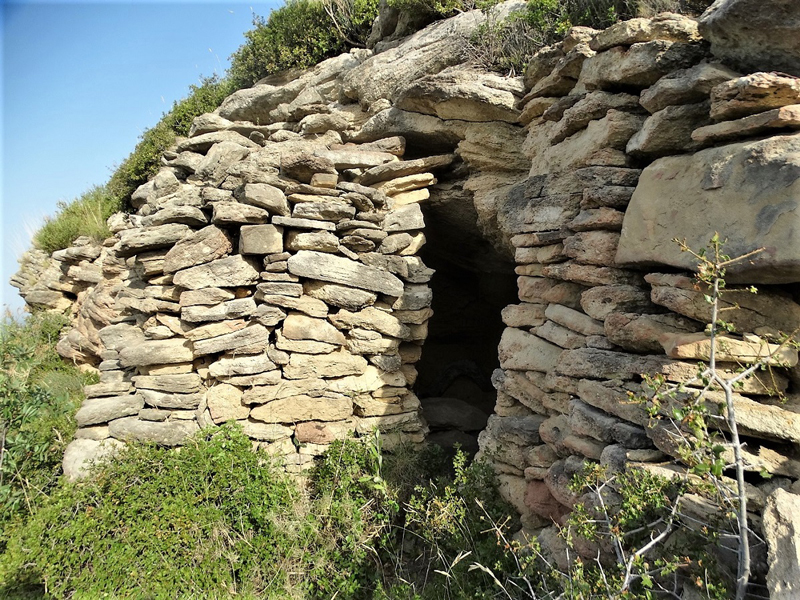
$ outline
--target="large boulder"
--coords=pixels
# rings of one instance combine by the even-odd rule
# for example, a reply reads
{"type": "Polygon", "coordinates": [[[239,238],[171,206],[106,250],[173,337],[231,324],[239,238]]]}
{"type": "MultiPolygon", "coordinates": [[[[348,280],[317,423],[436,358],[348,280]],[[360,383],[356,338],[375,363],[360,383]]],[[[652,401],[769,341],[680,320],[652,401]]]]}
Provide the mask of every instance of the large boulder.
{"type": "Polygon", "coordinates": [[[691,155],[667,157],[657,160],[644,170],[625,216],[616,260],[620,264],[635,266],[663,264],[686,269],[696,268],[696,259],[679,248],[672,238],[685,239],[688,246],[696,251],[706,247],[714,230],[727,240],[723,251],[732,258],[760,248],[766,249],[748,260],[728,267],[728,281],[761,284],[800,282],[800,247],[797,230],[800,219],[800,135],[796,134],[712,148],[691,155]]]}
{"type": "Polygon", "coordinates": [[[781,71],[800,76],[800,4],[795,0],[717,0],[704,12],[699,21],[699,30],[703,37],[711,42],[712,54],[736,68],[748,71],[781,71]]]}
{"type": "Polygon", "coordinates": [[[437,74],[427,76],[415,82],[401,93],[396,103],[397,107],[404,110],[434,115],[444,119],[459,119],[469,121],[504,121],[515,124],[520,114],[516,107],[517,102],[524,92],[522,78],[507,78],[477,70],[459,66],[449,68],[437,74]]]}
{"type": "Polygon", "coordinates": [[[345,75],[343,86],[344,93],[351,99],[359,100],[362,106],[368,107],[380,99],[394,101],[401,92],[409,87],[411,83],[425,76],[437,73],[462,61],[468,37],[487,17],[479,10],[473,10],[435,24],[409,37],[397,46],[371,57],[345,75]]]}

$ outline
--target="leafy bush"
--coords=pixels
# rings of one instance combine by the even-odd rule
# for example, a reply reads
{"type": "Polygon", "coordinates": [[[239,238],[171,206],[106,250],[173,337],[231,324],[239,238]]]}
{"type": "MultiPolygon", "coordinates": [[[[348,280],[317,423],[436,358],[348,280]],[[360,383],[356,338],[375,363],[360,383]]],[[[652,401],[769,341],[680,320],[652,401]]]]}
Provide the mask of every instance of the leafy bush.
{"type": "Polygon", "coordinates": [[[266,20],[261,17],[254,17],[254,29],[245,34],[246,42],[232,55],[229,76],[236,89],[248,87],[266,76],[286,70],[308,68],[327,58],[346,51],[348,44],[346,39],[355,37],[360,44],[369,32],[366,24],[372,22],[377,14],[377,2],[373,0],[344,0],[340,4],[332,0],[326,3],[319,0],[289,0],[284,6],[272,11],[266,20]],[[334,24],[332,14],[337,16],[339,29],[334,24]]]}
{"type": "Polygon", "coordinates": [[[57,203],[58,211],[54,217],[46,219],[43,225],[35,234],[33,240],[35,246],[49,253],[68,247],[77,237],[88,236],[98,241],[103,240],[110,235],[106,222],[109,216],[121,208],[119,199],[109,192],[107,187],[101,186],[95,186],[71,202],[61,202],[57,203]]]}
{"type": "Polygon", "coordinates": [[[282,597],[293,569],[286,562],[294,557],[286,551],[293,537],[303,535],[291,526],[293,505],[299,493],[294,485],[270,466],[264,455],[251,451],[251,441],[239,430],[227,427],[212,435],[199,436],[179,452],[150,446],[129,446],[119,458],[99,468],[93,478],[60,487],[9,543],[8,550],[0,562],[0,581],[7,582],[0,595],[34,584],[43,584],[53,598],[71,597],[76,592],[85,598],[128,597],[174,598],[178,592],[185,597],[228,597],[232,595],[282,597]]]}
{"type": "Polygon", "coordinates": [[[23,518],[36,508],[54,485],[61,470],[61,461],[65,447],[75,429],[73,416],[82,399],[82,386],[90,381],[89,377],[80,373],[76,368],[63,362],[54,349],[61,330],[66,324],[66,317],[49,313],[29,315],[24,323],[6,317],[0,325],[0,550],[5,545],[6,527],[13,520],[23,518]]]}

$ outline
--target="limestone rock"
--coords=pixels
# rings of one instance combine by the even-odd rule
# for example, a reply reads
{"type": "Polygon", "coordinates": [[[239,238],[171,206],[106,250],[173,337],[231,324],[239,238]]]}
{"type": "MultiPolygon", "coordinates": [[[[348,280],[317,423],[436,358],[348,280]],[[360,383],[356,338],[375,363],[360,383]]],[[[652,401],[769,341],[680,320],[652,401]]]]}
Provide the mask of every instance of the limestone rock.
{"type": "Polygon", "coordinates": [[[188,373],[186,374],[160,375],[150,376],[141,375],[133,377],[132,380],[138,389],[148,389],[166,392],[174,392],[191,393],[200,391],[202,382],[199,376],[194,373],[188,373]]]}
{"type": "Polygon", "coordinates": [[[335,352],[330,354],[320,355],[291,354],[289,364],[284,367],[284,376],[289,379],[301,379],[311,377],[341,377],[351,375],[362,375],[366,370],[368,365],[366,360],[362,357],[352,355],[346,352],[335,352]]]}
{"type": "Polygon", "coordinates": [[[316,231],[310,232],[290,231],[286,237],[286,248],[292,251],[309,250],[330,253],[336,253],[339,249],[339,240],[333,233],[326,231],[316,231]]]}
{"type": "Polygon", "coordinates": [[[426,75],[437,73],[447,67],[461,62],[463,50],[468,36],[486,17],[480,11],[475,10],[459,14],[454,18],[440,21],[408,37],[398,46],[374,55],[346,74],[343,83],[344,94],[366,107],[381,99],[395,101],[399,93],[408,88],[410,84],[426,75]]]}
{"type": "Polygon", "coordinates": [[[229,377],[243,375],[254,375],[277,369],[277,365],[271,361],[267,354],[262,353],[250,356],[239,356],[225,355],[209,365],[209,375],[216,378],[223,377],[229,377]]]}
{"type": "Polygon", "coordinates": [[[164,257],[163,272],[168,273],[173,273],[182,269],[213,261],[229,254],[232,250],[232,243],[227,233],[213,225],[202,229],[177,242],[167,253],[164,257]]]}
{"type": "Polygon", "coordinates": [[[590,121],[605,117],[610,109],[635,111],[638,107],[639,102],[637,97],[630,94],[615,94],[598,90],[588,94],[573,105],[565,110],[551,137],[551,143],[556,144],[584,128],[588,125],[590,121]]]}
{"type": "MultiPolygon", "coordinates": [[[[236,320],[227,320],[220,322],[214,322],[198,326],[184,332],[183,336],[192,341],[202,340],[215,337],[242,329],[248,324],[244,319],[238,319],[236,320]]],[[[211,309],[216,309],[216,306],[212,306],[211,309]]]]}
{"type": "Polygon", "coordinates": [[[76,422],[79,427],[83,427],[108,422],[123,417],[137,414],[144,404],[141,397],[134,395],[101,398],[86,400],[78,411],[75,416],[76,422]]]}
{"type": "Polygon", "coordinates": [[[528,370],[546,372],[553,370],[561,354],[562,349],[533,335],[521,330],[513,328],[506,328],[501,338],[498,350],[501,365],[503,369],[528,370]]]}
{"type": "Polygon", "coordinates": [[[597,208],[589,208],[581,211],[568,225],[571,230],[577,232],[595,230],[604,230],[617,231],[621,230],[624,217],[624,212],[608,207],[604,206],[597,208]]]}
{"type": "Polygon", "coordinates": [[[560,45],[542,47],[533,54],[527,64],[523,77],[523,82],[526,89],[531,89],[542,79],[552,72],[558,61],[565,56],[565,52],[560,45]]]}
{"type": "Polygon", "coordinates": [[[403,284],[397,277],[379,269],[373,268],[345,258],[312,251],[300,251],[288,260],[288,268],[291,273],[298,276],[345,285],[398,297],[403,294],[403,284]]]}
{"type": "Polygon", "coordinates": [[[800,103],[800,78],[773,72],[768,73],[761,72],[730,79],[715,86],[711,91],[711,117],[717,121],[739,118],[781,107],[800,103]]]}
{"type": "Polygon", "coordinates": [[[345,219],[351,219],[355,216],[356,208],[341,202],[303,202],[295,205],[292,213],[292,217],[296,218],[338,222],[345,219]]]}
{"type": "Polygon", "coordinates": [[[329,323],[321,319],[315,319],[302,314],[290,313],[283,322],[282,333],[286,338],[294,340],[313,340],[341,346],[345,343],[345,338],[343,334],[329,323]]]}
{"type": "Polygon", "coordinates": [[[774,70],[800,76],[800,16],[797,11],[796,3],[792,0],[718,0],[703,13],[699,20],[699,29],[703,38],[711,42],[711,50],[716,57],[745,72],[774,70]]]}
{"type": "Polygon", "coordinates": [[[336,225],[331,222],[312,219],[308,219],[289,217],[275,216],[272,220],[272,224],[298,229],[305,229],[329,231],[333,231],[336,229],[336,225]]]}
{"type": "Polygon", "coordinates": [[[800,164],[800,133],[704,150],[693,155],[662,158],[649,165],[643,172],[625,217],[616,262],[623,265],[642,265],[665,264],[686,269],[695,268],[695,260],[672,242],[673,237],[683,238],[691,249],[699,250],[708,244],[711,232],[717,231],[728,240],[723,251],[732,258],[761,247],[772,249],[728,269],[728,282],[769,283],[784,283],[800,281],[800,259],[794,226],[800,207],[797,200],[800,181],[796,174],[800,164]]]}
{"type": "Polygon", "coordinates": [[[144,335],[142,330],[136,326],[124,323],[109,325],[99,330],[98,334],[102,342],[104,347],[108,350],[118,351],[130,346],[136,346],[144,341],[144,335]]]}
{"type": "Polygon", "coordinates": [[[709,106],[707,102],[674,106],[669,106],[651,115],[644,123],[641,130],[632,136],[625,149],[629,155],[637,157],[656,157],[696,150],[705,142],[695,136],[696,130],[706,130],[704,126],[710,122],[708,114],[709,106]]]}
{"type": "Polygon", "coordinates": [[[615,264],[614,260],[619,239],[619,233],[604,231],[588,231],[579,233],[564,239],[564,254],[582,264],[605,266],[611,266],[615,264]]]}
{"type": "Polygon", "coordinates": [[[377,298],[377,294],[367,291],[341,285],[326,283],[318,281],[308,281],[303,284],[304,293],[315,299],[321,300],[331,305],[346,309],[350,311],[355,311],[373,305],[377,298]]]}
{"type": "Polygon", "coordinates": [[[162,225],[172,223],[180,223],[195,227],[204,225],[208,223],[208,218],[199,208],[192,206],[168,206],[142,219],[142,225],[145,227],[162,225]]]}
{"type": "Polygon", "coordinates": [[[203,398],[203,393],[186,394],[180,393],[166,393],[153,390],[142,389],[137,391],[137,395],[140,395],[144,399],[145,405],[158,408],[171,409],[196,409],[200,404],[203,398]]]}
{"type": "Polygon", "coordinates": [[[368,151],[357,146],[352,148],[346,147],[341,147],[337,149],[316,149],[315,154],[331,161],[336,169],[340,171],[351,169],[365,169],[389,162],[398,161],[397,157],[391,153],[375,151],[368,151]]]}
{"type": "Polygon", "coordinates": [[[262,225],[245,225],[241,227],[239,241],[239,253],[244,255],[249,254],[256,254],[261,255],[279,253],[283,252],[283,232],[282,228],[267,224],[262,225]]]}
{"type": "MultiPolygon", "coordinates": [[[[781,346],[777,344],[770,344],[755,336],[747,336],[742,340],[726,335],[719,335],[715,339],[716,358],[721,361],[749,364],[760,362],[767,365],[793,367],[798,363],[798,353],[796,349],[781,346]]],[[[711,349],[711,340],[705,333],[679,334],[666,335],[661,339],[661,343],[667,355],[673,358],[709,361],[711,349]]]]}
{"type": "Polygon", "coordinates": [[[538,81],[527,95],[523,98],[523,102],[530,98],[546,96],[567,96],[575,86],[581,72],[582,67],[587,58],[595,54],[586,43],[576,45],[576,46],[562,57],[558,59],[550,73],[538,81]]]}
{"type": "MultiPolygon", "coordinates": [[[[744,293],[737,293],[735,298],[723,296],[719,306],[725,310],[725,320],[733,324],[738,332],[753,332],[762,327],[767,327],[775,331],[791,332],[800,325],[800,306],[788,295],[772,291],[760,290],[758,294],[744,293]]],[[[654,303],[702,323],[711,322],[711,308],[704,298],[710,291],[701,287],[697,288],[693,279],[685,276],[656,274],[648,274],[645,278],[652,285],[651,298],[654,303]]]]}
{"type": "Polygon", "coordinates": [[[264,183],[247,183],[241,188],[235,191],[235,195],[239,202],[266,210],[271,214],[288,216],[290,211],[289,206],[283,191],[271,185],[264,183]]]}
{"type": "Polygon", "coordinates": [[[126,367],[181,363],[191,361],[193,357],[190,343],[183,339],[174,338],[166,340],[151,340],[142,342],[134,346],[128,346],[120,350],[119,359],[122,366],[126,367]]]}
{"type": "Polygon", "coordinates": [[[800,594],[800,542],[800,497],[778,488],[767,497],[763,520],[763,527],[768,549],[769,570],[767,574],[767,585],[772,600],[790,600],[800,594]]]}
{"type": "Polygon", "coordinates": [[[636,43],[658,40],[664,40],[676,42],[695,42],[700,40],[697,22],[689,17],[673,13],[661,13],[653,18],[635,18],[619,22],[596,34],[589,43],[590,48],[598,53],[616,46],[629,46],[636,43]]]}
{"type": "Polygon", "coordinates": [[[186,237],[191,231],[188,225],[173,223],[164,225],[142,228],[127,229],[119,233],[120,239],[118,252],[124,256],[172,246],[186,237]]]}
{"type": "Polygon", "coordinates": [[[587,315],[568,307],[557,304],[550,304],[545,311],[545,316],[552,321],[584,335],[602,335],[604,331],[602,322],[593,319],[587,315]]]}
{"type": "Polygon", "coordinates": [[[502,317],[503,323],[509,327],[518,328],[525,328],[536,327],[543,324],[545,320],[545,311],[546,305],[542,304],[525,303],[506,306],[502,312],[502,317]]]}
{"type": "MultiPolygon", "coordinates": [[[[228,167],[242,160],[250,154],[251,150],[237,142],[223,141],[213,145],[208,152],[205,158],[198,166],[194,174],[187,179],[190,181],[198,181],[209,182],[213,184],[219,184],[226,176],[228,167]]],[[[254,143],[247,140],[248,144],[251,148],[254,143]]]]}
{"type": "Polygon", "coordinates": [[[124,445],[113,439],[98,440],[86,439],[75,439],[66,446],[62,463],[62,467],[65,477],[72,482],[85,477],[94,463],[101,462],[118,451],[124,445]]]}
{"type": "Polygon", "coordinates": [[[323,302],[309,296],[293,297],[281,295],[264,295],[259,292],[256,295],[256,299],[262,301],[271,308],[276,306],[284,309],[295,310],[316,318],[323,318],[327,316],[328,312],[328,306],[323,302]]]}
{"type": "Polygon", "coordinates": [[[246,419],[250,412],[250,407],[242,403],[242,391],[235,386],[223,383],[209,388],[207,395],[207,403],[213,422],[219,424],[232,420],[239,420],[246,419]]]}
{"type": "Polygon", "coordinates": [[[658,353],[662,350],[661,339],[665,334],[678,333],[694,333],[703,326],[699,323],[676,315],[668,314],[643,314],[619,312],[612,312],[605,319],[605,334],[610,342],[626,350],[637,352],[647,352],[658,353]]]}
{"type": "Polygon", "coordinates": [[[303,153],[299,153],[281,157],[281,170],[286,176],[300,181],[306,183],[310,183],[312,176],[318,173],[336,174],[336,170],[334,166],[333,161],[328,158],[316,155],[303,153]]]}
{"type": "Polygon", "coordinates": [[[599,286],[590,288],[582,293],[580,303],[584,311],[591,317],[603,322],[611,312],[652,312],[654,308],[648,292],[638,287],[627,285],[612,285],[610,286],[599,286]]]}
{"type": "Polygon", "coordinates": [[[652,85],[663,76],[675,70],[690,67],[702,59],[706,51],[701,45],[658,40],[648,42],[636,43],[628,47],[617,46],[588,58],[584,64],[579,80],[588,90],[601,89],[612,90],[616,87],[645,88],[652,85]]]}
{"type": "Polygon", "coordinates": [[[252,419],[269,423],[293,423],[299,421],[319,420],[324,421],[337,421],[345,419],[353,415],[352,402],[348,397],[340,396],[335,398],[302,396],[303,395],[284,399],[279,399],[252,408],[250,415],[252,419]]]}
{"type": "Polygon", "coordinates": [[[181,308],[181,318],[185,321],[192,323],[215,321],[222,321],[232,319],[237,319],[251,315],[256,312],[256,306],[255,301],[251,298],[242,298],[228,301],[212,306],[193,306],[181,308]]]}
{"type": "MultiPolygon", "coordinates": [[[[248,420],[241,422],[244,434],[252,439],[272,442],[288,438],[292,435],[292,429],[289,427],[271,423],[266,423],[250,419],[248,420]]],[[[289,441],[289,444],[292,448],[292,453],[294,453],[294,447],[289,441]]]]}
{"type": "Polygon", "coordinates": [[[225,258],[217,259],[205,264],[182,270],[176,273],[173,280],[176,285],[192,290],[210,287],[232,287],[253,285],[259,278],[259,270],[250,262],[239,254],[225,258]]]}
{"type": "Polygon", "coordinates": [[[691,134],[691,138],[695,143],[705,145],[742,138],[768,134],[775,131],[800,129],[800,104],[786,106],[738,119],[700,127],[691,134]]]}
{"type": "MultiPolygon", "coordinates": [[[[359,179],[360,184],[364,186],[373,185],[380,182],[411,175],[423,173],[450,165],[456,157],[450,153],[445,155],[437,155],[417,159],[387,163],[368,169],[359,179]]],[[[341,183],[340,185],[343,189],[347,189],[341,183]]]]}
{"type": "Polygon", "coordinates": [[[534,480],[527,483],[524,500],[526,506],[536,514],[541,516],[551,521],[558,522],[569,513],[569,508],[563,505],[553,496],[544,482],[534,480]]]}
{"type": "Polygon", "coordinates": [[[443,119],[458,119],[468,121],[504,121],[515,124],[520,113],[516,108],[517,98],[524,93],[521,78],[514,79],[501,77],[497,75],[458,66],[449,68],[439,73],[423,77],[401,91],[395,103],[397,107],[404,110],[434,115],[443,119]]]}
{"type": "Polygon", "coordinates": [[[230,121],[268,122],[270,112],[280,104],[291,101],[296,92],[293,94],[290,88],[261,84],[235,92],[224,100],[219,110],[219,116],[230,121]]]}
{"type": "Polygon", "coordinates": [[[203,154],[207,154],[210,149],[216,144],[223,143],[232,143],[245,148],[257,148],[256,144],[241,134],[234,131],[223,131],[225,130],[205,133],[182,140],[177,145],[176,152],[197,152],[203,154]]]}
{"type": "Polygon", "coordinates": [[[233,350],[239,353],[248,354],[255,354],[264,351],[269,343],[270,331],[262,325],[254,323],[243,329],[212,338],[194,341],[194,356],[200,356],[233,350]]]}
{"type": "Polygon", "coordinates": [[[407,338],[410,334],[410,329],[395,316],[386,312],[370,306],[358,312],[351,312],[347,310],[340,310],[337,314],[329,316],[329,319],[336,327],[348,329],[359,328],[376,331],[389,336],[400,338],[407,338]]]}
{"type": "MultiPolygon", "coordinates": [[[[681,69],[667,74],[650,87],[642,92],[639,99],[640,104],[652,114],[672,105],[678,105],[696,103],[707,100],[715,87],[739,76],[738,73],[718,63],[708,63],[704,62],[687,69],[681,69]]],[[[714,115],[714,106],[712,102],[712,118],[714,115]]]]}
{"type": "Polygon", "coordinates": [[[213,210],[212,223],[219,225],[259,224],[268,222],[270,214],[267,210],[253,206],[236,202],[218,202],[213,205],[213,210]]]}
{"type": "Polygon", "coordinates": [[[120,440],[130,440],[142,442],[150,442],[164,446],[178,446],[183,444],[187,438],[199,431],[199,426],[195,421],[181,420],[175,420],[163,422],[144,421],[134,417],[127,417],[113,421],[109,425],[109,431],[111,436],[120,440]]]}

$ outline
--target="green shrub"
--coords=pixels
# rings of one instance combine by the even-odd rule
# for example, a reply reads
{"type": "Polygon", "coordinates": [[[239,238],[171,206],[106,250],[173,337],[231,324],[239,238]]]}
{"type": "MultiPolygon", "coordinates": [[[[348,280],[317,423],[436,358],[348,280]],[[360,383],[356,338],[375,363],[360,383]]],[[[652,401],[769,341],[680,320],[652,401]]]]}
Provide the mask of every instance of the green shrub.
{"type": "Polygon", "coordinates": [[[308,68],[329,57],[346,50],[345,42],[332,24],[322,2],[318,0],[291,0],[282,7],[272,11],[266,20],[261,17],[254,17],[254,28],[245,34],[246,42],[231,56],[230,78],[237,89],[248,87],[267,76],[284,70],[308,68]]]}
{"type": "Polygon", "coordinates": [[[77,237],[88,236],[98,241],[102,240],[111,235],[106,224],[108,217],[120,208],[120,202],[106,187],[95,186],[71,202],[61,202],[57,204],[58,210],[55,216],[46,218],[44,223],[34,236],[33,241],[35,246],[49,253],[68,247],[77,237]]]}
{"type": "Polygon", "coordinates": [[[82,387],[90,378],[62,360],[54,350],[60,332],[67,322],[65,317],[49,313],[29,315],[23,323],[6,317],[0,325],[0,456],[0,551],[4,547],[7,526],[12,520],[23,519],[36,508],[54,485],[61,470],[61,461],[65,447],[75,429],[73,416],[83,398],[82,387]]]}
{"type": "Polygon", "coordinates": [[[282,597],[293,571],[288,559],[296,558],[287,552],[292,536],[303,537],[291,527],[294,503],[299,493],[294,484],[271,467],[265,456],[251,451],[251,441],[238,429],[225,427],[214,434],[201,435],[179,451],[147,446],[129,446],[118,459],[96,469],[95,477],[73,484],[64,484],[10,541],[7,552],[0,562],[0,581],[6,582],[0,594],[42,583],[53,598],[145,597],[150,598],[200,597],[222,598],[234,595],[282,597]]]}

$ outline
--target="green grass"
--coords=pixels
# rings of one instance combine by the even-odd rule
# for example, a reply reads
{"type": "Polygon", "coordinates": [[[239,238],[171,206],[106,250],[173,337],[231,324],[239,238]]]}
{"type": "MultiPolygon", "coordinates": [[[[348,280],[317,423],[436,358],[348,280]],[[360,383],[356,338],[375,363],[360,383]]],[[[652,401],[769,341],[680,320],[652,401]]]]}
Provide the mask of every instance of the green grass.
{"type": "Polygon", "coordinates": [[[29,315],[23,323],[7,317],[0,324],[0,438],[2,442],[2,466],[0,470],[0,551],[5,543],[7,526],[13,521],[25,518],[40,505],[54,487],[61,472],[61,461],[64,450],[75,429],[73,416],[83,398],[82,386],[93,379],[61,360],[55,349],[61,329],[66,325],[66,317],[49,313],[29,315]]]}
{"type": "Polygon", "coordinates": [[[71,202],[58,202],[58,212],[52,217],[48,217],[41,228],[35,234],[33,240],[35,246],[49,253],[68,247],[77,237],[84,236],[90,237],[97,241],[101,241],[110,235],[106,222],[109,216],[121,208],[121,204],[118,198],[110,194],[106,186],[95,186],[71,202]]]}

